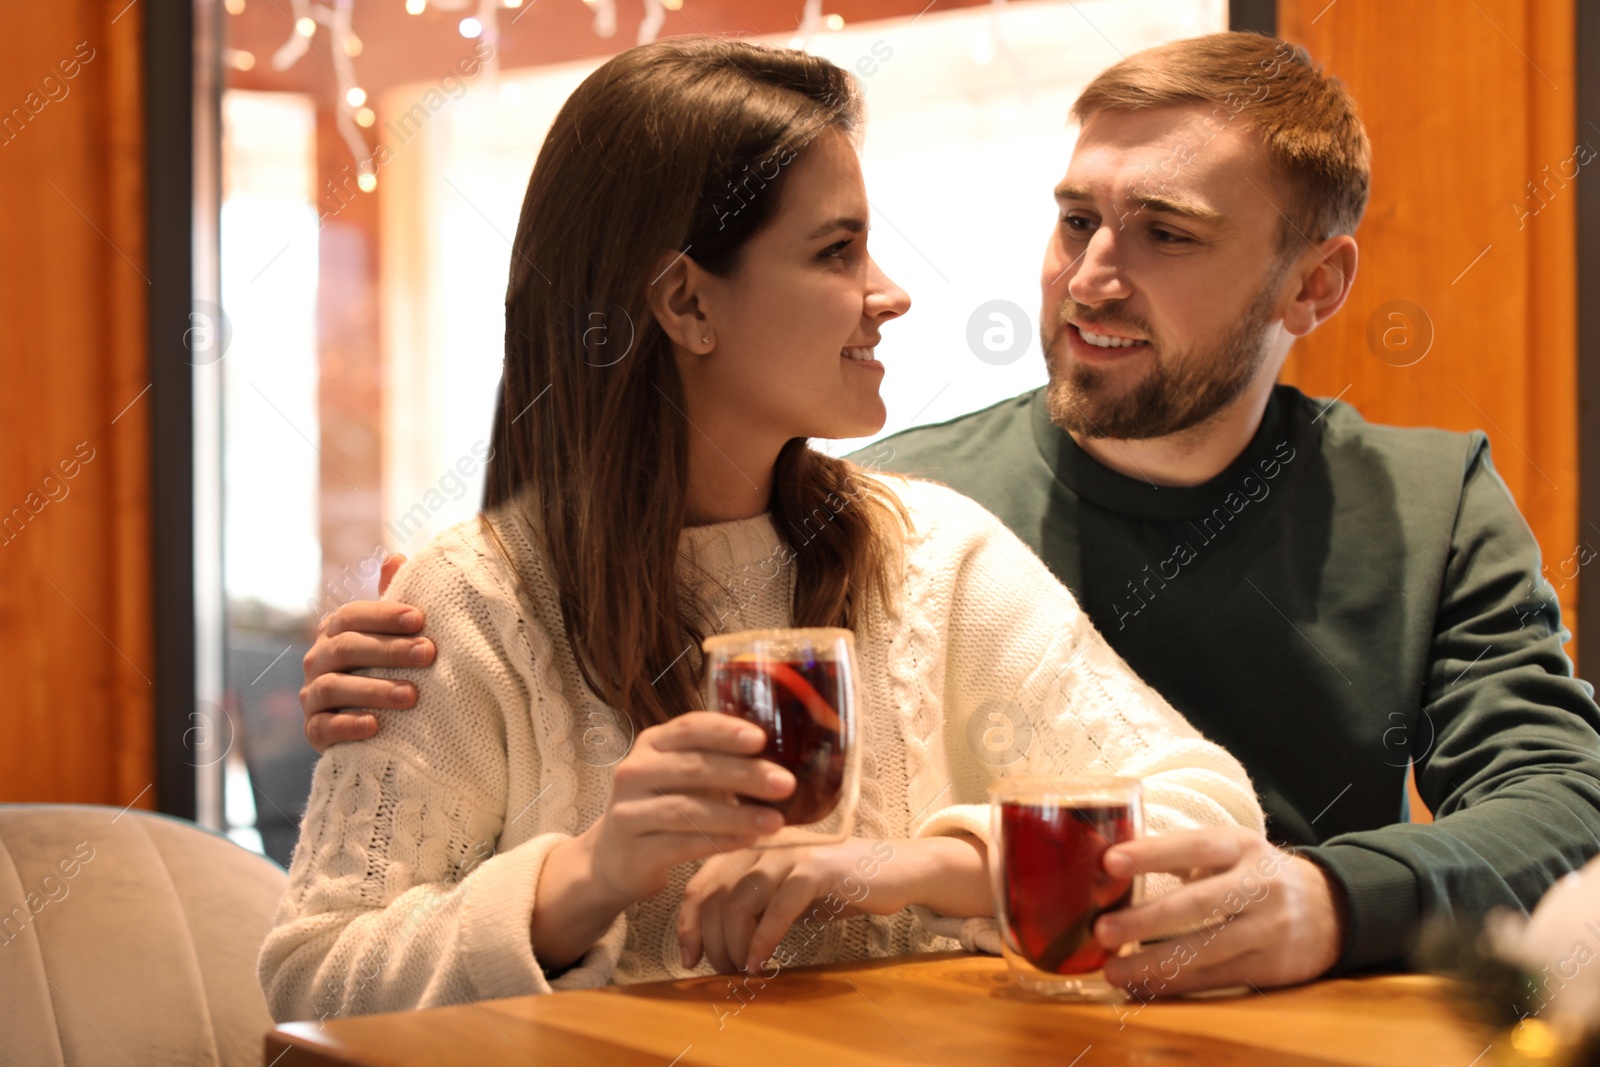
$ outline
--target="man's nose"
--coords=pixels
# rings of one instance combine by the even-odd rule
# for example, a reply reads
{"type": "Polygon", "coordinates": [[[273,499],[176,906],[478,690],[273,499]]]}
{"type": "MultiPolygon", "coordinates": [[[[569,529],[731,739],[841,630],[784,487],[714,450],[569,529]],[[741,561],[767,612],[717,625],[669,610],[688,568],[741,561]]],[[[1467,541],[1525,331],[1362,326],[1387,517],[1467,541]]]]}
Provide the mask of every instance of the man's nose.
{"type": "Polygon", "coordinates": [[[1121,238],[1111,226],[1102,225],[1090,237],[1068,285],[1068,294],[1082,304],[1096,304],[1127,298],[1132,292],[1121,261],[1121,238]]]}

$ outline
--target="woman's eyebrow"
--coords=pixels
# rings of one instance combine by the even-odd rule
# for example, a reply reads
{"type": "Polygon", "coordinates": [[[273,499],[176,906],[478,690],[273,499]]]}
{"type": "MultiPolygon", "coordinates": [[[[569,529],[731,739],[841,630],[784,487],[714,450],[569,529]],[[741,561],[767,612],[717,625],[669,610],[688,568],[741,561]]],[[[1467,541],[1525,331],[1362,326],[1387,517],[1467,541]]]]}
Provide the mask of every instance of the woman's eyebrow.
{"type": "Polygon", "coordinates": [[[820,226],[807,236],[807,240],[819,238],[838,229],[844,229],[854,233],[865,232],[868,228],[868,224],[865,220],[858,217],[851,216],[837,218],[829,221],[820,226]]]}

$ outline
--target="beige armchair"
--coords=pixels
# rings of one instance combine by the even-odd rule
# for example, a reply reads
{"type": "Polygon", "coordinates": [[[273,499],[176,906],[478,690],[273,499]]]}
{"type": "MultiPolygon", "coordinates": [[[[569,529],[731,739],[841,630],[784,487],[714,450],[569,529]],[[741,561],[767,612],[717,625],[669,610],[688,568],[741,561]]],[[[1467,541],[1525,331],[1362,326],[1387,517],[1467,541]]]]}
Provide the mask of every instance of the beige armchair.
{"type": "Polygon", "coordinates": [[[133,810],[67,805],[0,805],[0,1063],[67,1067],[138,1064],[260,1065],[264,1034],[273,1026],[254,972],[259,947],[268,932],[287,875],[273,863],[191,823],[133,810]]]}

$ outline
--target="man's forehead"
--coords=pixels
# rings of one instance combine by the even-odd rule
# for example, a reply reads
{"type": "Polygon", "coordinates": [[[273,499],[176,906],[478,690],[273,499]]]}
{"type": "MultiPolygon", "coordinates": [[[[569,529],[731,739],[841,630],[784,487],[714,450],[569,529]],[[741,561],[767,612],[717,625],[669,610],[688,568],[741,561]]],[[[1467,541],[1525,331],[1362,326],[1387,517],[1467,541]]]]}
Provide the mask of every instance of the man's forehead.
{"type": "Polygon", "coordinates": [[[1227,107],[1198,101],[1145,108],[1109,108],[1091,113],[1081,123],[1079,140],[1127,146],[1166,144],[1182,141],[1197,144],[1215,136],[1229,133],[1242,134],[1251,124],[1244,114],[1231,112],[1227,107]]]}
{"type": "Polygon", "coordinates": [[[1162,202],[1184,208],[1174,213],[1204,216],[1224,210],[1238,188],[1266,181],[1265,148],[1242,123],[1226,123],[1227,113],[1212,117],[1209,105],[1199,105],[1132,111],[1105,111],[1090,116],[1081,130],[1064,179],[1057,185],[1056,197],[1089,200],[1105,197],[1140,201],[1154,209],[1162,202]]]}

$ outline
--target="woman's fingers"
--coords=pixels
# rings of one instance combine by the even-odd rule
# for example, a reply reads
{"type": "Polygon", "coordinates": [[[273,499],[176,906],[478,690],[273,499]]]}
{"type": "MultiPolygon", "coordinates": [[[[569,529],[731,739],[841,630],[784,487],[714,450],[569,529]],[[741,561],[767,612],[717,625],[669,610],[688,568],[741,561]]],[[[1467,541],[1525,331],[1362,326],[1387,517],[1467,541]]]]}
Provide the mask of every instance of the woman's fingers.
{"type": "Polygon", "coordinates": [[[654,747],[660,751],[708,750],[747,755],[759,753],[766,745],[766,733],[758,726],[735,716],[712,711],[694,711],[678,716],[669,722],[646,730],[641,736],[650,735],[654,747]]]}
{"type": "Polygon", "coordinates": [[[772,956],[792,926],[810,906],[816,897],[816,887],[803,879],[791,878],[782,885],[767,904],[759,922],[755,927],[746,948],[744,965],[750,973],[758,973],[772,956]]]}
{"type": "Polygon", "coordinates": [[[635,837],[653,834],[686,834],[706,837],[725,836],[755,836],[774,832],[783,825],[782,815],[773,809],[758,805],[735,805],[707,797],[663,792],[655,796],[615,802],[609,815],[620,829],[635,837]]]}
{"type": "Polygon", "coordinates": [[[704,918],[700,900],[696,896],[686,893],[684,901],[680,907],[676,930],[680,949],[680,962],[685,969],[690,969],[696,966],[703,955],[704,947],[702,928],[704,918]]]}
{"type": "Polygon", "coordinates": [[[792,794],[796,784],[794,774],[774,763],[754,757],[765,747],[765,734],[759,727],[722,713],[691,712],[660,726],[651,727],[640,734],[633,752],[616,767],[613,776],[613,796],[615,800],[663,795],[693,794],[702,796],[741,795],[761,800],[779,800],[792,794]]]}
{"type": "Polygon", "coordinates": [[[726,934],[722,914],[726,899],[722,892],[715,892],[700,904],[700,928],[704,957],[717,973],[728,973],[733,969],[726,945],[726,934]]]}
{"type": "Polygon", "coordinates": [[[795,787],[794,774],[769,761],[705,751],[643,753],[640,759],[619,764],[613,778],[613,790],[622,797],[668,794],[738,794],[757,799],[778,800],[790,795],[795,787]]]}
{"type": "Polygon", "coordinates": [[[633,864],[658,868],[668,868],[683,863],[704,861],[708,864],[724,862],[724,859],[751,848],[759,836],[754,834],[705,834],[691,833],[687,834],[658,834],[648,836],[635,842],[632,857],[633,864]]]}
{"type": "Polygon", "coordinates": [[[724,931],[724,944],[728,957],[730,970],[737,971],[743,968],[749,955],[750,943],[758,922],[773,896],[776,888],[770,875],[756,867],[730,886],[721,912],[724,931]]]}
{"type": "MultiPolygon", "coordinates": [[[[738,802],[738,796],[776,800],[793,793],[795,776],[775,764],[756,758],[767,743],[761,728],[729,715],[700,711],[641,731],[630,753],[613,769],[611,798],[597,838],[595,863],[610,885],[632,889],[659,885],[666,867],[752,845],[757,837],[782,827],[782,815],[768,806],[738,802]]],[[[708,959],[720,952],[718,967],[727,965],[721,925],[701,923],[698,947],[691,936],[684,952],[702,949],[708,959]]]]}
{"type": "MultiPolygon", "coordinates": [[[[708,924],[721,925],[720,915],[727,905],[729,890],[736,891],[756,873],[761,858],[728,850],[709,858],[691,877],[686,885],[677,923],[677,933],[683,965],[688,969],[698,963],[704,951],[705,940],[704,929],[708,924]]],[[[717,938],[718,943],[725,944],[725,938],[717,938]]]]}

